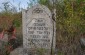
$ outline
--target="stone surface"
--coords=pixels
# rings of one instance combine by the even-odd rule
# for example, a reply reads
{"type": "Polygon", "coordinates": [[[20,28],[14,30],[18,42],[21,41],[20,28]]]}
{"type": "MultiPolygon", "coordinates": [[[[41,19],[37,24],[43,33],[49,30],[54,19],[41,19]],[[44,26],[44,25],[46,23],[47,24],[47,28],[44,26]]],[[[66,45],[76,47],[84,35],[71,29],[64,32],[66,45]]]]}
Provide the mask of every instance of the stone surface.
{"type": "Polygon", "coordinates": [[[85,46],[85,38],[81,38],[80,40],[81,44],[85,46]]]}
{"type": "Polygon", "coordinates": [[[0,39],[0,50],[2,48],[3,44],[7,44],[8,42],[8,35],[6,34],[4,34],[4,37],[0,39]]]}
{"type": "Polygon", "coordinates": [[[8,35],[6,34],[4,34],[4,37],[0,39],[0,41],[7,42],[8,42],[8,35]]]}
{"type": "Polygon", "coordinates": [[[22,13],[22,20],[23,24],[22,22],[23,26],[22,25],[23,29],[23,41],[24,55],[28,55],[28,52],[32,52],[31,51],[35,53],[37,49],[38,50],[43,51],[40,49],[44,49],[45,51],[48,50],[46,51],[50,53],[52,47],[54,50],[55,46],[55,30],[54,31],[53,33],[53,29],[55,29],[55,26],[53,23],[55,21],[52,20],[52,16],[51,11],[45,6],[41,5],[37,4],[39,5],[33,6],[33,7],[26,10],[23,10],[22,13]],[[53,43],[52,45],[52,41],[53,39],[53,43]]]}
{"type": "Polygon", "coordinates": [[[11,52],[10,51],[10,55],[23,55],[23,47],[22,46],[18,48],[17,48],[11,52]]]}

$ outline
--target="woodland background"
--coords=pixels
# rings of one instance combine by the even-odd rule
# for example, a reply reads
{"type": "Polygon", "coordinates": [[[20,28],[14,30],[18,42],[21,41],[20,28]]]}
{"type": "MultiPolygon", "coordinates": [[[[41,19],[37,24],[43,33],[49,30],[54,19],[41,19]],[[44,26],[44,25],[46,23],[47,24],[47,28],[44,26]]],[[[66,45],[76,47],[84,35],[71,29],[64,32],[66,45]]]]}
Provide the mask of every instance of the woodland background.
{"type": "MultiPolygon", "coordinates": [[[[30,7],[36,5],[38,3],[42,4],[46,6],[52,11],[54,9],[56,9],[56,28],[57,28],[56,32],[57,30],[56,35],[57,35],[56,38],[56,42],[57,54],[60,55],[84,55],[85,53],[85,45],[84,47],[82,43],[81,45],[80,39],[81,41],[81,38],[83,38],[85,42],[85,0],[37,0],[37,3],[35,3],[35,0],[30,0],[31,2],[29,5],[27,2],[28,7],[30,7]]],[[[16,35],[20,37],[22,34],[22,15],[21,8],[18,7],[19,10],[16,9],[16,7],[12,7],[11,9],[9,3],[11,2],[4,2],[3,5],[4,5],[4,9],[2,9],[2,11],[0,13],[0,28],[7,29],[9,28],[13,21],[17,31],[16,34],[16,35]]]]}

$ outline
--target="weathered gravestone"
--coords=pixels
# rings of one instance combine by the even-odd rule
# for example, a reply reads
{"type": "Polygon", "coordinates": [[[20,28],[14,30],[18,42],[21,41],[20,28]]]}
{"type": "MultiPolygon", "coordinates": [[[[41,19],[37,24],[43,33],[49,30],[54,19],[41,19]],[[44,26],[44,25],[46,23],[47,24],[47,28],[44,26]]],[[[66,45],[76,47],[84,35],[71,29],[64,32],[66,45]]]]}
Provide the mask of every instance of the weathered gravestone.
{"type": "Polygon", "coordinates": [[[54,29],[53,25],[55,25],[53,23],[51,11],[46,7],[42,5],[37,4],[39,5],[33,6],[33,7],[26,10],[23,10],[22,13],[22,21],[23,27],[22,25],[23,29],[23,49],[24,53],[22,54],[27,55],[31,55],[29,54],[33,55],[37,54],[36,53],[40,55],[41,55],[41,53],[44,55],[49,54],[50,55],[51,50],[55,48],[55,35],[53,29],[54,29]],[[53,45],[52,43],[53,41],[53,45]]]}

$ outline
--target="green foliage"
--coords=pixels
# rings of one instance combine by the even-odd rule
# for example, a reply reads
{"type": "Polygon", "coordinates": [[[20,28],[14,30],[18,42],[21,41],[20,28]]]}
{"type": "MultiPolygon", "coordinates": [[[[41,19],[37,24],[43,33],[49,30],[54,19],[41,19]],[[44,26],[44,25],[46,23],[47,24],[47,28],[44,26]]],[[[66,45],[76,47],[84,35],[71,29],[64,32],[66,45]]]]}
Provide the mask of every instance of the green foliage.
{"type": "Polygon", "coordinates": [[[51,9],[52,11],[52,5],[50,1],[51,0],[38,0],[39,3],[45,5],[51,9]]]}
{"type": "Polygon", "coordinates": [[[40,48],[41,49],[37,49],[37,54],[40,55],[44,55],[46,53],[46,49],[40,48]]]}
{"type": "MultiPolygon", "coordinates": [[[[59,51],[59,55],[62,55],[62,53],[61,53],[62,51],[63,52],[63,55],[66,55],[66,54],[69,55],[78,55],[79,52],[77,52],[77,50],[80,51],[80,52],[82,51],[78,48],[80,48],[79,45],[80,47],[79,42],[80,37],[81,39],[81,34],[84,34],[85,32],[85,0],[63,0],[63,2],[59,1],[60,2],[56,1],[54,7],[56,10],[56,15],[57,13],[56,17],[56,21],[57,35],[56,40],[57,38],[57,44],[61,44],[57,46],[60,48],[58,49],[61,49],[61,52],[60,52],[59,51]]],[[[53,10],[53,5],[52,4],[50,5],[51,2],[42,1],[40,0],[40,3],[45,5],[51,10],[53,10]]]]}
{"type": "Polygon", "coordinates": [[[14,19],[13,21],[13,25],[16,27],[20,27],[21,25],[21,23],[19,19],[14,19]]]}
{"type": "Polygon", "coordinates": [[[60,55],[65,55],[61,52],[59,50],[57,54],[60,55]]]}
{"type": "Polygon", "coordinates": [[[49,0],[40,0],[40,4],[47,4],[45,3],[49,0]]]}

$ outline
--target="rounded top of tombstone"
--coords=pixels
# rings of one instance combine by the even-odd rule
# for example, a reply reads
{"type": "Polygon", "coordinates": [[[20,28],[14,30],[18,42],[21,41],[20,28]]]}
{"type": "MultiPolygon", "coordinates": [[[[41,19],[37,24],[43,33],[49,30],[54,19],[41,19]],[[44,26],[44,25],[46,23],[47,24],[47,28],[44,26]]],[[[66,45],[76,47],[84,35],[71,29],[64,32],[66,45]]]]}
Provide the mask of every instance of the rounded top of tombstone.
{"type": "Polygon", "coordinates": [[[37,14],[40,10],[41,12],[44,11],[47,15],[51,16],[51,12],[48,7],[44,6],[46,5],[37,4],[36,5],[31,7],[26,10],[23,10],[28,12],[28,13],[33,12],[35,13],[37,10],[37,14]],[[31,12],[29,12],[29,11],[30,11],[31,12]]]}

